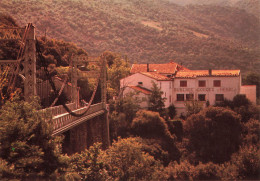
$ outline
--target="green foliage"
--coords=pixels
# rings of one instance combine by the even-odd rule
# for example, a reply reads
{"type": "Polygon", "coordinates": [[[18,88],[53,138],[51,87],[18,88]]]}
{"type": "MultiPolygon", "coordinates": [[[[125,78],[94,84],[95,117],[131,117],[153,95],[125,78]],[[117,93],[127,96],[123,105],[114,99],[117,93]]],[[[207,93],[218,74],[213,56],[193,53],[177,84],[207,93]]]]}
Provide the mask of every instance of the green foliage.
{"type": "Polygon", "coordinates": [[[203,108],[203,103],[199,102],[201,101],[191,100],[193,101],[186,101],[185,104],[186,109],[187,113],[186,115],[189,116],[193,114],[196,114],[200,112],[203,108]]]}
{"type": "Polygon", "coordinates": [[[232,157],[231,162],[231,166],[235,167],[236,173],[235,171],[237,179],[250,180],[258,180],[260,175],[260,152],[259,148],[256,147],[251,145],[251,146],[242,147],[239,151],[239,152],[234,154],[232,157]]]}
{"type": "Polygon", "coordinates": [[[0,13],[0,27],[16,27],[18,26],[15,20],[12,16],[6,14],[0,13]]]}
{"type": "Polygon", "coordinates": [[[168,126],[163,118],[160,117],[159,113],[145,110],[141,110],[139,111],[138,111],[136,116],[133,121],[131,127],[134,133],[140,136],[145,137],[151,138],[152,137],[164,137],[169,140],[174,140],[174,138],[171,134],[168,129],[168,126]]]}
{"type": "Polygon", "coordinates": [[[211,162],[209,162],[205,164],[200,163],[195,167],[193,175],[193,179],[196,180],[220,180],[221,178],[219,173],[221,169],[221,167],[218,167],[220,166],[211,162]]]}
{"type": "Polygon", "coordinates": [[[241,95],[239,94],[235,96],[232,101],[230,100],[224,100],[223,102],[219,103],[218,103],[214,106],[221,107],[227,107],[231,109],[237,113],[241,115],[241,120],[242,122],[246,122],[251,119],[258,119],[259,115],[259,109],[248,100],[245,95],[241,95]]]}
{"type": "Polygon", "coordinates": [[[205,163],[211,161],[215,163],[222,163],[229,160],[232,153],[238,151],[239,146],[241,142],[241,128],[240,117],[234,112],[228,109],[217,107],[210,107],[205,109],[199,113],[191,116],[187,119],[184,125],[185,134],[189,140],[188,149],[190,153],[194,152],[195,156],[194,161],[197,159],[205,163]]]}
{"type": "Polygon", "coordinates": [[[175,162],[170,163],[168,167],[166,167],[164,173],[163,173],[167,179],[165,180],[220,180],[221,178],[221,170],[222,168],[218,165],[210,162],[206,164],[200,163],[199,164],[195,166],[191,164],[187,161],[183,161],[178,164],[179,163],[175,162]]]}
{"type": "Polygon", "coordinates": [[[129,135],[130,127],[132,121],[136,115],[136,113],[140,108],[140,104],[141,100],[132,93],[130,93],[126,95],[125,96],[115,100],[110,100],[109,109],[110,130],[110,134],[111,140],[115,139],[119,136],[124,138],[125,137],[129,135]]]}
{"type": "Polygon", "coordinates": [[[139,110],[141,111],[138,111],[131,125],[132,133],[136,136],[140,136],[143,138],[153,139],[157,139],[160,144],[164,150],[168,151],[170,160],[179,160],[180,156],[179,150],[177,148],[175,144],[175,139],[173,135],[170,132],[165,120],[161,117],[160,117],[159,113],[143,110],[139,110]]]}
{"type": "Polygon", "coordinates": [[[190,162],[184,161],[179,164],[176,163],[176,162],[169,164],[169,166],[165,168],[165,171],[168,178],[167,180],[192,180],[192,173],[194,170],[194,166],[189,163],[190,162]]]}
{"type": "Polygon", "coordinates": [[[115,53],[109,52],[104,52],[104,54],[106,57],[108,65],[107,74],[108,72],[108,95],[111,99],[114,96],[118,96],[118,95],[120,91],[120,79],[127,77],[130,73],[130,67],[127,61],[123,59],[122,58],[120,55],[115,55],[115,53]]]}
{"type": "Polygon", "coordinates": [[[79,154],[79,153],[72,155],[70,162],[70,166],[71,170],[77,173],[81,176],[81,179],[91,181],[97,181],[108,180],[109,177],[107,172],[104,168],[104,166],[102,160],[98,158],[100,157],[102,152],[100,143],[96,143],[87,150],[84,151],[79,154]]]}
{"type": "Polygon", "coordinates": [[[4,164],[11,170],[10,175],[3,175],[15,178],[40,177],[48,177],[58,169],[60,169],[65,166],[64,158],[60,155],[60,151],[59,145],[61,140],[52,136],[52,125],[46,122],[45,118],[49,118],[37,110],[40,108],[38,103],[35,99],[33,102],[29,103],[15,99],[5,104],[0,111],[0,154],[4,164]]]}
{"type": "Polygon", "coordinates": [[[259,120],[258,120],[251,119],[251,120],[247,121],[249,122],[243,123],[243,144],[250,146],[248,145],[255,145],[259,147],[260,145],[260,124],[259,120]]]}
{"type": "Polygon", "coordinates": [[[136,61],[144,63],[149,62],[160,63],[172,59],[178,60],[188,67],[196,69],[206,69],[211,68],[220,69],[224,68],[235,69],[240,69],[244,72],[250,70],[255,72],[259,71],[259,64],[257,60],[259,59],[259,22],[258,18],[242,10],[230,7],[208,6],[190,6],[184,7],[173,4],[165,0],[160,1],[148,0],[143,1],[129,0],[104,0],[96,1],[92,0],[86,1],[82,0],[72,1],[65,0],[55,1],[43,1],[27,0],[25,4],[24,1],[17,1],[1,0],[0,12],[12,15],[21,26],[28,22],[24,20],[29,20],[34,23],[41,35],[45,34],[45,30],[48,37],[53,37],[67,41],[76,42],[77,45],[87,50],[90,55],[97,55],[106,50],[127,54],[129,58],[132,62],[136,61]]]}
{"type": "Polygon", "coordinates": [[[181,141],[183,137],[183,127],[182,120],[178,119],[174,120],[166,121],[169,128],[169,131],[177,137],[177,141],[181,141]]]}
{"type": "MultiPolygon", "coordinates": [[[[42,38],[38,39],[38,44],[42,52],[46,59],[48,64],[53,64],[53,63],[57,65],[57,67],[62,66],[68,66],[72,60],[72,55],[74,56],[79,55],[83,55],[87,57],[88,57],[88,54],[82,49],[78,48],[75,44],[66,42],[61,40],[49,39],[44,37],[40,37],[42,38]]],[[[36,61],[39,62],[40,64],[40,61],[36,61]]]]}
{"type": "Polygon", "coordinates": [[[113,145],[100,156],[105,165],[105,167],[113,180],[153,180],[153,173],[161,167],[160,162],[156,161],[153,157],[143,151],[142,150],[142,144],[135,138],[129,138],[125,139],[120,139],[112,144],[113,145]]]}
{"type": "Polygon", "coordinates": [[[164,101],[165,103],[165,98],[162,98],[163,93],[160,89],[155,82],[152,82],[151,94],[149,96],[149,101],[148,99],[149,105],[149,110],[156,112],[159,112],[161,115],[164,111],[164,106],[165,108],[164,101]]]}
{"type": "Polygon", "coordinates": [[[173,119],[176,115],[177,114],[175,106],[172,104],[168,107],[168,114],[171,119],[173,119]]]}
{"type": "Polygon", "coordinates": [[[142,150],[152,156],[157,160],[161,162],[164,166],[167,166],[169,163],[171,159],[168,151],[163,149],[162,147],[162,143],[156,139],[151,139],[139,138],[139,139],[142,144],[142,150]]]}

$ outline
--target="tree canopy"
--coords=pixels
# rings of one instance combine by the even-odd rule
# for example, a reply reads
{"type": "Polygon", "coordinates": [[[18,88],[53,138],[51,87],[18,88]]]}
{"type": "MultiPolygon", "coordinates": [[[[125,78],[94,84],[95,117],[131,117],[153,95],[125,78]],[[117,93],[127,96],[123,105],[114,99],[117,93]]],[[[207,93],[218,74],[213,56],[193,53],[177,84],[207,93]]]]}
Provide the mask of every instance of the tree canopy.
{"type": "Polygon", "coordinates": [[[195,154],[195,161],[197,157],[197,159],[203,162],[207,162],[211,161],[215,163],[222,163],[229,160],[232,153],[238,151],[241,141],[242,126],[240,121],[241,119],[239,115],[229,109],[217,107],[210,107],[203,109],[200,113],[192,115],[187,119],[184,125],[184,129],[188,139],[189,139],[188,148],[189,152],[195,154]]]}
{"type": "Polygon", "coordinates": [[[6,166],[5,170],[1,170],[3,177],[16,178],[32,178],[36,177],[43,178],[48,178],[56,171],[65,166],[65,161],[60,154],[61,152],[59,145],[61,140],[52,136],[52,124],[45,121],[45,118],[51,119],[44,113],[39,111],[39,103],[35,100],[30,103],[18,100],[16,97],[13,101],[10,101],[5,104],[0,111],[0,158],[6,166]]]}

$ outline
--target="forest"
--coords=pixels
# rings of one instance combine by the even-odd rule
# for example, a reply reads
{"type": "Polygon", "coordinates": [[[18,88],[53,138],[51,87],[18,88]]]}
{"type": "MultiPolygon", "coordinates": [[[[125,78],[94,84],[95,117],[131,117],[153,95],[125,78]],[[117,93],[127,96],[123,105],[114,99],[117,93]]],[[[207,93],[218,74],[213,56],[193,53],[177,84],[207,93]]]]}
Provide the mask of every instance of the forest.
{"type": "MultiPolygon", "coordinates": [[[[129,74],[130,70],[129,60],[124,56],[114,52],[107,51],[103,53],[107,58],[108,80],[108,93],[111,146],[103,151],[101,143],[96,143],[84,151],[70,155],[64,154],[62,150],[63,136],[52,136],[52,124],[44,119],[46,113],[37,111],[42,107],[40,100],[36,98],[30,103],[24,101],[22,96],[17,91],[11,98],[1,97],[0,122],[0,180],[96,180],[163,180],[167,181],[174,180],[258,180],[260,173],[260,139],[259,106],[252,104],[244,95],[236,95],[233,100],[226,100],[220,104],[209,106],[204,109],[195,101],[186,104],[187,116],[177,116],[174,104],[166,108],[159,88],[154,83],[149,100],[150,106],[148,110],[140,109],[139,104],[142,100],[131,94],[124,97],[111,98],[119,94],[119,80],[129,74]]],[[[73,44],[61,40],[51,39],[44,37],[37,37],[45,60],[50,64],[54,64],[58,74],[69,73],[66,68],[68,66],[71,53],[89,56],[89,53],[73,44]]],[[[1,41],[0,50],[0,59],[14,59],[20,46],[15,42],[7,43],[1,41]]],[[[86,98],[93,90],[89,79],[83,79],[78,82],[84,92],[80,92],[82,98],[86,98]]],[[[0,15],[0,27],[18,26],[15,20],[7,15],[0,15]]],[[[243,79],[248,83],[259,83],[259,74],[253,73],[243,79]]],[[[0,79],[1,93],[3,88],[7,83],[2,74],[0,79]]],[[[85,65],[84,69],[90,69],[89,65],[85,65]]]]}
{"type": "MultiPolygon", "coordinates": [[[[75,42],[76,45],[85,50],[92,56],[97,56],[106,50],[119,53],[128,57],[130,63],[163,63],[173,61],[180,63],[191,69],[241,69],[244,75],[250,71],[259,72],[259,32],[260,28],[259,17],[247,11],[231,6],[219,6],[216,4],[197,4],[182,6],[172,3],[166,0],[146,0],[142,1],[136,0],[91,0],[87,1],[79,0],[50,0],[46,1],[26,0],[2,0],[0,3],[0,11],[6,14],[12,15],[17,21],[18,25],[23,26],[30,22],[35,25],[38,35],[46,35],[51,39],[53,38],[71,42],[75,42]]],[[[254,8],[254,1],[250,1],[254,8]]]]}

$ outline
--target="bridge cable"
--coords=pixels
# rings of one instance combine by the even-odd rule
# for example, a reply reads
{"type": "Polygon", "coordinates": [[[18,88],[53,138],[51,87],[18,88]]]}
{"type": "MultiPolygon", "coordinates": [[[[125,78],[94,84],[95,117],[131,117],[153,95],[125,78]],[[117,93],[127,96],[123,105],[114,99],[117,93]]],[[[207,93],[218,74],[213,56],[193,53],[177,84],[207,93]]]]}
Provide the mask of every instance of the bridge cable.
{"type": "Polygon", "coordinates": [[[28,26],[26,26],[22,39],[22,45],[20,47],[17,57],[16,70],[12,73],[10,82],[8,88],[9,93],[12,93],[15,86],[15,84],[19,70],[20,70],[21,60],[22,54],[23,56],[25,46],[28,33],[32,25],[33,24],[29,23],[28,26]]]}
{"type": "MultiPolygon", "coordinates": [[[[48,79],[56,97],[57,98],[59,94],[51,77],[48,70],[47,69],[48,66],[44,58],[40,49],[39,43],[37,39],[36,40],[36,51],[39,57],[42,64],[43,64],[45,73],[47,78],[48,79]]],[[[80,117],[86,114],[90,108],[91,105],[94,99],[98,86],[99,81],[101,76],[102,70],[101,68],[100,73],[97,79],[96,85],[93,92],[90,100],[88,106],[87,104],[86,110],[82,113],[78,114],[74,112],[64,103],[62,103],[62,105],[67,112],[71,115],[75,117],[80,117]]]]}
{"type": "Polygon", "coordinates": [[[67,75],[62,85],[57,97],[56,97],[50,107],[53,107],[56,103],[58,100],[60,96],[63,91],[63,89],[64,89],[66,84],[68,80],[68,76],[67,75]]]}

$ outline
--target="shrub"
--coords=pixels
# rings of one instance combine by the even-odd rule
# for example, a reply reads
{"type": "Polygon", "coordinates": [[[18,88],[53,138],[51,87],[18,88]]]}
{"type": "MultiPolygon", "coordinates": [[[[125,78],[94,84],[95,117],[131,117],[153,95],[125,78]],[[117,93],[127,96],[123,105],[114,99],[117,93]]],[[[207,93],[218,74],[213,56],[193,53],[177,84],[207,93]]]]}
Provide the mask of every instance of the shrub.
{"type": "Polygon", "coordinates": [[[126,139],[120,139],[112,144],[112,146],[101,155],[100,156],[101,161],[104,163],[106,169],[113,180],[153,180],[153,173],[157,171],[161,167],[160,162],[155,160],[154,157],[142,151],[142,145],[137,138],[128,138],[126,139]]]}
{"type": "Polygon", "coordinates": [[[241,134],[242,130],[240,121],[240,117],[234,112],[228,109],[217,107],[209,107],[197,114],[190,116],[187,120],[184,125],[185,134],[189,141],[187,150],[188,149],[190,153],[195,152],[196,158],[204,163],[211,161],[215,163],[222,163],[229,160],[232,153],[236,152],[239,148],[241,141],[241,134]]]}
{"type": "Polygon", "coordinates": [[[176,115],[176,109],[174,105],[172,103],[168,108],[168,114],[171,119],[173,119],[176,115]]]}
{"type": "Polygon", "coordinates": [[[232,155],[231,164],[236,168],[237,176],[236,174],[237,179],[250,180],[256,180],[260,179],[260,149],[255,146],[245,146],[240,149],[239,152],[232,155]]]}
{"type": "Polygon", "coordinates": [[[175,144],[175,139],[173,135],[170,132],[167,125],[165,120],[164,119],[160,117],[159,113],[150,111],[142,110],[141,110],[137,112],[136,116],[131,125],[132,133],[136,136],[140,136],[143,138],[152,139],[156,139],[160,144],[164,150],[168,151],[170,156],[170,160],[179,160],[180,156],[179,150],[177,148],[175,144]]]}
{"type": "Polygon", "coordinates": [[[250,120],[246,123],[243,124],[243,144],[248,145],[259,145],[260,141],[260,124],[259,120],[256,120],[252,119],[250,120]]]}
{"type": "Polygon", "coordinates": [[[46,122],[45,118],[49,118],[45,114],[39,111],[39,104],[35,99],[30,103],[22,101],[16,98],[12,101],[10,101],[5,104],[0,111],[0,156],[6,166],[12,170],[10,177],[23,178],[23,179],[27,178],[38,177],[47,178],[57,170],[66,166],[66,158],[61,156],[61,150],[59,146],[61,144],[61,140],[52,136],[52,125],[46,122]]]}

